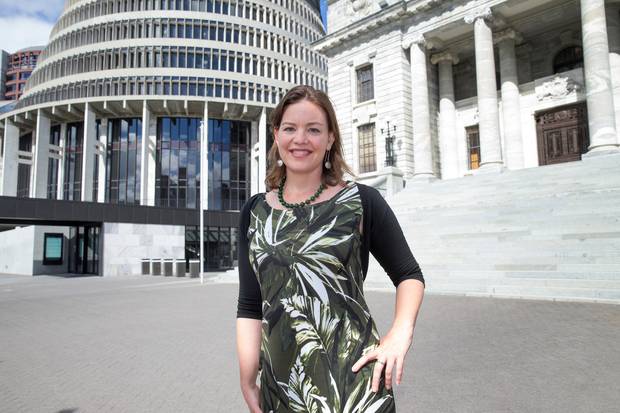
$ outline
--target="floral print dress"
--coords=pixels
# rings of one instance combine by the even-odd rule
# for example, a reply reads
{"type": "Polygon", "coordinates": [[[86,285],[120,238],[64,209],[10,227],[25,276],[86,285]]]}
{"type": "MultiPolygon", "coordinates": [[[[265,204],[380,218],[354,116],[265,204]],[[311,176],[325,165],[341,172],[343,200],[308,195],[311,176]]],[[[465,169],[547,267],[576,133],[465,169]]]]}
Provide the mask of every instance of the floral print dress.
{"type": "Polygon", "coordinates": [[[355,373],[350,370],[355,361],[379,345],[380,337],[365,300],[363,292],[363,274],[360,254],[361,240],[359,226],[362,215],[362,203],[356,182],[349,183],[329,200],[291,210],[275,209],[268,204],[264,193],[252,209],[248,229],[249,261],[258,279],[262,296],[262,333],[260,363],[260,403],[264,413],[294,412],[349,413],[395,412],[393,391],[384,387],[383,376],[377,393],[373,392],[371,386],[374,361],[368,363],[355,373]]]}

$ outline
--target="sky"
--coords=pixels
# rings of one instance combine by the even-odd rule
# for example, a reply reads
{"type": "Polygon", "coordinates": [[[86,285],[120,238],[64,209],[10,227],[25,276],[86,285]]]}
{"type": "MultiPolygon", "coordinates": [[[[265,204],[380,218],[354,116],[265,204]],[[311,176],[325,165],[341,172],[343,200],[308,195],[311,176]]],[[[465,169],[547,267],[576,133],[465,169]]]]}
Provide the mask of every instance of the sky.
{"type": "MultiPolygon", "coordinates": [[[[64,4],[64,0],[0,0],[0,49],[5,50],[11,53],[26,47],[46,45],[53,25],[61,13],[64,4]]],[[[321,9],[325,25],[326,19],[327,0],[321,0],[321,9]]]]}

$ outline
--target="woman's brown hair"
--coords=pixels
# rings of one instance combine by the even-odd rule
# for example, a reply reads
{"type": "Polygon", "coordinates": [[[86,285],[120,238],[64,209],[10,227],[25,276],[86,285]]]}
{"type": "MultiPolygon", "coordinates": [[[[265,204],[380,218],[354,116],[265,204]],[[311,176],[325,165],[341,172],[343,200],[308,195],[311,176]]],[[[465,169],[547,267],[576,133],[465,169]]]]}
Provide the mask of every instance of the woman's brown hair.
{"type": "MultiPolygon", "coordinates": [[[[355,176],[344,159],[340,132],[335,112],[332,104],[328,96],[323,92],[307,85],[299,85],[289,90],[270,115],[270,123],[275,130],[279,129],[286,108],[290,105],[306,100],[315,104],[321,108],[325,114],[327,119],[329,133],[333,134],[334,140],[330,150],[330,156],[331,168],[327,169],[323,164],[322,182],[326,185],[336,185],[340,183],[345,172],[353,176],[355,176]]],[[[278,187],[282,179],[286,174],[286,165],[279,167],[276,162],[280,158],[275,140],[268,153],[268,169],[265,181],[268,190],[278,187]]]]}

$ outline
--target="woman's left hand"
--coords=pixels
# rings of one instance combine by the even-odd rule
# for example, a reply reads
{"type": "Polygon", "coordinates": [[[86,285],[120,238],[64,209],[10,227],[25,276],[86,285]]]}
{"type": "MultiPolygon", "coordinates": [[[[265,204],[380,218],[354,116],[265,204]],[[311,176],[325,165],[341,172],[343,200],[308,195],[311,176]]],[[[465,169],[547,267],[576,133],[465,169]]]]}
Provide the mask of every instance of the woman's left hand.
{"type": "Polygon", "coordinates": [[[392,388],[393,370],[396,369],[396,384],[399,385],[402,379],[404,359],[411,345],[413,337],[413,328],[403,327],[392,327],[388,333],[380,340],[380,345],[359,359],[352,367],[352,371],[356,372],[367,363],[376,360],[374,367],[372,381],[372,390],[378,393],[381,376],[385,369],[385,385],[387,389],[392,388]]]}

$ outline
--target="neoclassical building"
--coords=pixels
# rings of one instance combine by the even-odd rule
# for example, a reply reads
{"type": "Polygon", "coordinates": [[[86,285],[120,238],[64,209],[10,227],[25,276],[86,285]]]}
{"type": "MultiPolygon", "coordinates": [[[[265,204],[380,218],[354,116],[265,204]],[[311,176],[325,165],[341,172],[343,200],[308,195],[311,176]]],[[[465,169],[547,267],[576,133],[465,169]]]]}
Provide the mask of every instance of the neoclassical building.
{"type": "Polygon", "coordinates": [[[427,0],[329,0],[328,35],[314,43],[315,51],[327,55],[329,74],[328,88],[341,123],[348,161],[361,178],[382,186],[386,176],[403,174],[405,179],[449,179],[482,172],[497,173],[507,169],[518,169],[578,160],[591,155],[619,153],[620,138],[620,0],[453,0],[449,1],[427,0]]]}
{"type": "Polygon", "coordinates": [[[290,87],[301,83],[327,89],[327,61],[310,46],[325,34],[316,0],[70,0],[52,31],[50,39],[15,109],[0,115],[0,245],[0,272],[32,274],[66,272],[112,275],[140,272],[140,258],[187,259],[197,257],[200,193],[205,211],[205,263],[209,269],[228,269],[235,266],[237,211],[251,194],[263,190],[267,152],[270,142],[266,116],[290,87]]]}

